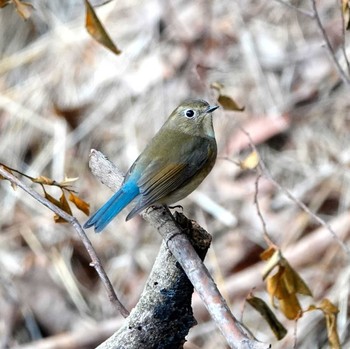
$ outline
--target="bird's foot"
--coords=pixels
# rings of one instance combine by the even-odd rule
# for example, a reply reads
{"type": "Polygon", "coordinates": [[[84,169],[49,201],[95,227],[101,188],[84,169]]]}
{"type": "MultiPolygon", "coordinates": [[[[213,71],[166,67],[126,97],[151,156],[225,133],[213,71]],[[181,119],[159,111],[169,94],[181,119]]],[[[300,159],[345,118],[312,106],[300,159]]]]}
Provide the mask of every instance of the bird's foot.
{"type": "Polygon", "coordinates": [[[176,206],[168,206],[169,209],[181,209],[182,212],[183,210],[183,206],[179,205],[174,205],[176,206]]]}

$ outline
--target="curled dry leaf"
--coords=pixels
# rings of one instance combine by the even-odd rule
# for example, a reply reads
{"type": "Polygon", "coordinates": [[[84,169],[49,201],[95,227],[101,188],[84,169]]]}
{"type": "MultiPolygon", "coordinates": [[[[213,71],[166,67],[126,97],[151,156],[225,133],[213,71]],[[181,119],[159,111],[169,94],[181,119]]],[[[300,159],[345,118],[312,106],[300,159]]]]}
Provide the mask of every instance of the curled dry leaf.
{"type": "Polygon", "coordinates": [[[0,8],[2,8],[6,6],[11,3],[11,0],[0,0],[0,8]]]}
{"type": "Polygon", "coordinates": [[[305,311],[321,310],[324,314],[326,320],[327,332],[329,342],[331,349],[339,349],[341,348],[339,336],[337,329],[337,315],[339,311],[338,307],[335,306],[331,301],[327,299],[323,299],[319,306],[312,305],[305,311]]]}
{"type": "MultiPolygon", "coordinates": [[[[63,191],[59,201],[59,205],[58,206],[64,211],[70,215],[72,215],[72,212],[68,202],[65,196],[64,192],[63,191]]],[[[55,215],[54,218],[55,222],[58,223],[64,223],[67,221],[57,215],[55,215]]]]}
{"type": "MultiPolygon", "coordinates": [[[[7,171],[13,175],[12,171],[6,166],[2,164],[0,164],[0,165],[3,169],[7,171]]],[[[15,184],[11,182],[11,188],[12,186],[13,190],[16,190],[17,188],[16,184],[15,184]]],[[[6,178],[0,175],[0,180],[7,180],[6,178]]]]}
{"type": "Polygon", "coordinates": [[[234,100],[234,99],[227,95],[224,91],[225,88],[223,84],[219,82],[214,82],[209,86],[212,88],[218,91],[219,95],[217,99],[219,104],[226,110],[236,111],[240,111],[240,112],[244,111],[245,107],[239,107],[239,106],[234,100]]]}
{"type": "Polygon", "coordinates": [[[70,191],[69,200],[69,201],[73,202],[76,207],[83,212],[88,216],[89,216],[90,212],[90,205],[86,202],[80,198],[76,195],[75,195],[71,192],[70,191]]]}
{"type": "Polygon", "coordinates": [[[245,110],[245,107],[239,107],[237,103],[229,96],[221,94],[220,94],[218,98],[218,101],[221,106],[226,110],[236,111],[240,111],[241,112],[245,110]]]}
{"type": "Polygon", "coordinates": [[[89,34],[98,42],[110,50],[117,55],[121,54],[121,52],[114,43],[104,28],[102,24],[98,18],[93,8],[88,0],[85,0],[86,12],[86,28],[89,34]]]}
{"type": "Polygon", "coordinates": [[[294,270],[283,256],[280,250],[275,247],[271,247],[261,254],[261,258],[267,261],[263,274],[263,279],[267,278],[267,290],[271,297],[273,305],[276,297],[279,302],[280,309],[288,319],[296,319],[302,315],[302,310],[298,299],[297,294],[312,296],[311,290],[295,270],[294,270]],[[277,266],[277,271],[274,275],[270,276],[269,275],[277,266]]]}
{"type": "Polygon", "coordinates": [[[16,10],[21,17],[25,20],[27,20],[32,14],[32,12],[34,8],[32,4],[18,0],[12,0],[15,6],[16,10]]]}
{"type": "Polygon", "coordinates": [[[279,321],[268,305],[267,306],[266,302],[259,298],[252,295],[250,295],[246,300],[254,309],[258,311],[268,324],[271,329],[278,340],[280,340],[286,336],[287,332],[286,328],[279,322],[279,321]]]}

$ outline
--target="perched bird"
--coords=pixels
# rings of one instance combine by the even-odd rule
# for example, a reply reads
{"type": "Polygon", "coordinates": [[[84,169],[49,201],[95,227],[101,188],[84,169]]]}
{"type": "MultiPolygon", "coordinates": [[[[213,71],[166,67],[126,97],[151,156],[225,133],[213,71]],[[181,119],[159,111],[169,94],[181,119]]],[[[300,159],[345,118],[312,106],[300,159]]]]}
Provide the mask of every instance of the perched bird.
{"type": "Polygon", "coordinates": [[[95,227],[95,232],[101,232],[121,210],[136,198],[136,205],[127,216],[127,221],[146,208],[152,205],[163,205],[175,203],[193,192],[209,173],[213,167],[217,156],[217,148],[212,119],[212,113],[219,106],[210,106],[206,101],[198,99],[191,99],[180,104],[171,114],[165,123],[128,170],[121,187],[98,211],[93,214],[85,224],[83,228],[95,227]]]}

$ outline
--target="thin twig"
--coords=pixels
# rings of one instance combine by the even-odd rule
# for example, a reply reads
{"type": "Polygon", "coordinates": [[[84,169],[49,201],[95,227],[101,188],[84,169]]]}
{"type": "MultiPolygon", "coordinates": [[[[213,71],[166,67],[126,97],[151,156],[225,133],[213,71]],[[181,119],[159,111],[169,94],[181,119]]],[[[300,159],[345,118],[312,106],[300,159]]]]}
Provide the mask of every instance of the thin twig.
{"type": "Polygon", "coordinates": [[[254,203],[256,207],[257,211],[257,213],[261,221],[263,229],[264,235],[265,240],[268,246],[273,246],[275,245],[268,233],[266,223],[263,216],[261,212],[258,198],[259,188],[259,182],[262,176],[262,174],[258,174],[258,175],[255,182],[255,186],[254,203]]]}
{"type": "Polygon", "coordinates": [[[314,14],[312,12],[299,8],[292,4],[285,2],[281,0],[274,0],[298,12],[311,18],[314,18],[314,14]]]}
{"type": "Polygon", "coordinates": [[[324,40],[326,44],[327,50],[329,54],[331,59],[332,59],[339,74],[341,78],[346,85],[350,86],[350,81],[349,77],[347,77],[344,71],[340,65],[336,57],[335,51],[333,49],[329,39],[323,26],[318,13],[316,4],[316,0],[312,0],[312,4],[315,18],[324,40]]]}
{"type": "Polygon", "coordinates": [[[274,185],[279,190],[285,193],[286,196],[295,203],[305,212],[312,218],[317,222],[328,230],[333,237],[344,250],[348,257],[350,257],[350,251],[348,246],[344,242],[340,240],[336,233],[330,225],[330,224],[326,222],[313,212],[302,202],[296,198],[285,188],[278,183],[273,177],[268,170],[261,157],[248,132],[241,128],[240,128],[247,136],[249,138],[250,144],[254,151],[256,151],[259,156],[259,167],[261,171],[274,185]]]}
{"type": "Polygon", "coordinates": [[[127,317],[129,314],[128,310],[124,306],[119,300],[107,275],[102,266],[102,264],[91,243],[84,231],[79,223],[76,218],[68,214],[45,198],[38,194],[36,191],[29,187],[16,177],[6,170],[0,165],[0,175],[7,179],[12,183],[15,184],[26,192],[36,200],[72,225],[77,232],[85,247],[92,261],[90,265],[94,267],[102,281],[104,285],[108,295],[109,299],[116,309],[121,313],[123,317],[127,317]]]}

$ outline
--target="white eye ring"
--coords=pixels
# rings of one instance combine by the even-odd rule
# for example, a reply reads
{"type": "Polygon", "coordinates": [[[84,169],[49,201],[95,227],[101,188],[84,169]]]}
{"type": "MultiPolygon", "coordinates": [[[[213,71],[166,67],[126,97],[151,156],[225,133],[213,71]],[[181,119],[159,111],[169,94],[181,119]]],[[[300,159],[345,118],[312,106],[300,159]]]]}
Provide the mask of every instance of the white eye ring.
{"type": "Polygon", "coordinates": [[[193,118],[195,115],[196,114],[194,110],[190,109],[185,110],[185,113],[184,113],[187,118],[193,118]]]}

